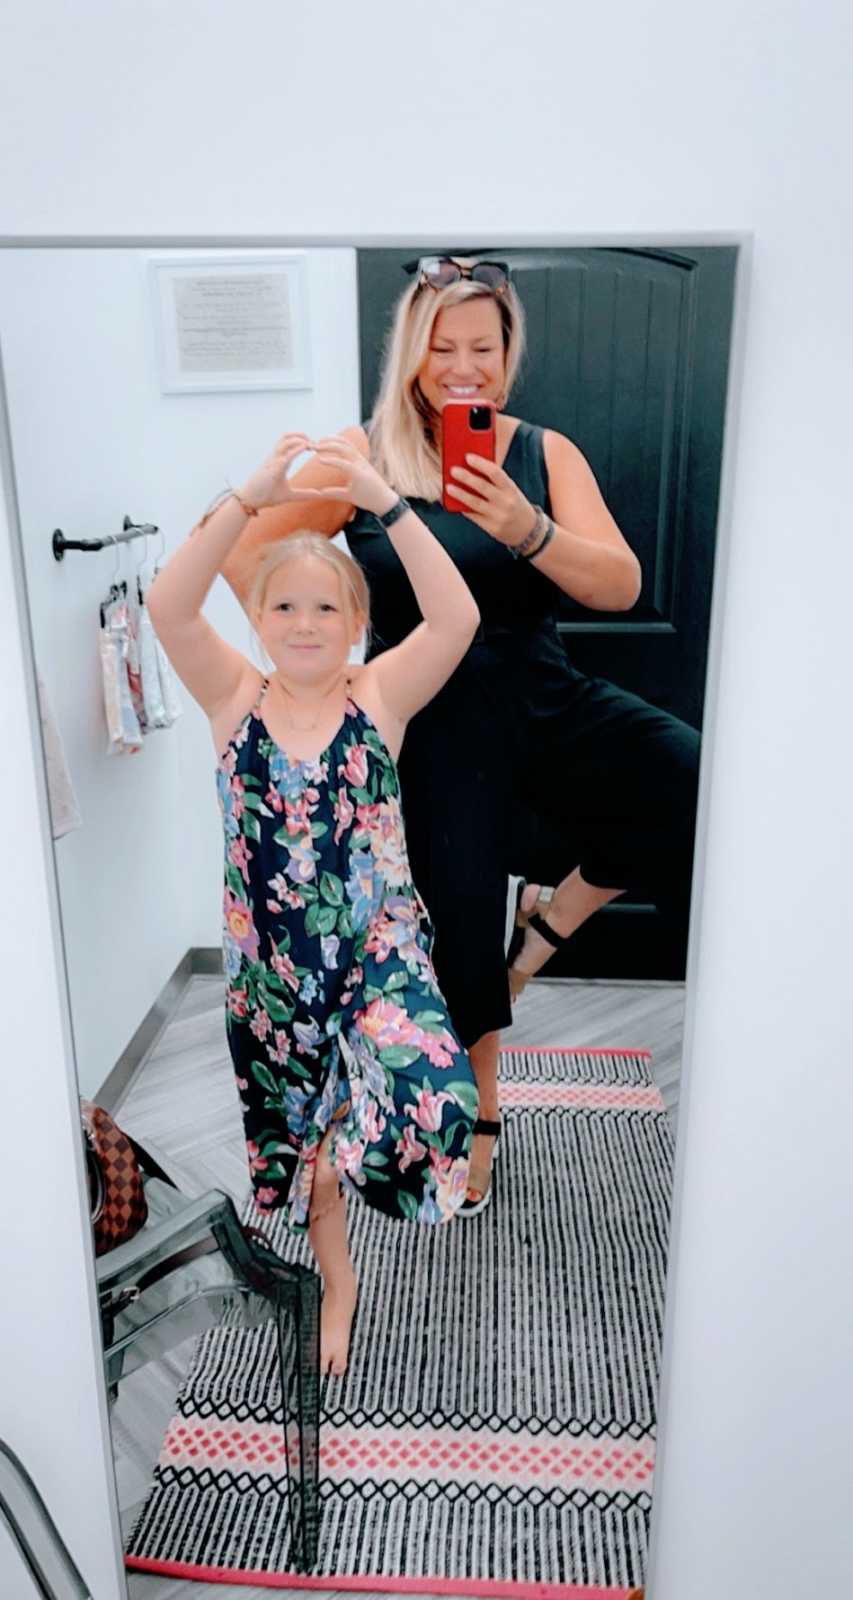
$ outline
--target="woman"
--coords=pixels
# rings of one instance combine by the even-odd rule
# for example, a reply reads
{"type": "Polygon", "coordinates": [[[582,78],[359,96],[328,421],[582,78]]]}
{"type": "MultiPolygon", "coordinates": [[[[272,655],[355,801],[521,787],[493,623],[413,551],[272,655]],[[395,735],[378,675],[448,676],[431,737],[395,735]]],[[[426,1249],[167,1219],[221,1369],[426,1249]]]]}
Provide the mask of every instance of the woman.
{"type": "MultiPolygon", "coordinates": [[[[413,876],[437,929],[434,956],[438,979],[477,1078],[483,1131],[474,1139],[466,1210],[479,1211],[488,1200],[498,1124],[497,1067],[500,1030],[512,1019],[505,950],[517,909],[513,884],[508,918],[506,888],[509,869],[524,860],[525,840],[514,832],[521,804],[548,818],[574,842],[577,861],[549,899],[536,885],[521,885],[517,911],[528,922],[512,971],[515,992],[593,912],[625,891],[651,898],[660,908],[682,912],[689,897],[699,736],[683,723],[603,681],[587,679],[570,666],[556,630],[555,612],[561,591],[592,610],[630,610],[640,593],[640,566],[605,505],[587,461],[570,439],[503,413],[524,347],[523,312],[504,265],[434,256],[418,263],[414,280],[397,305],[378,404],[369,428],[346,431],[397,492],[405,495],[455,560],[478,604],[482,621],[471,648],[442,691],[411,723],[399,768],[413,876]],[[498,407],[495,464],[472,457],[451,484],[460,511],[443,510],[440,462],[442,408],[450,399],[491,400],[498,407]]],[[[396,645],[418,618],[414,596],[400,564],[367,516],[310,507],[310,525],[331,536],[345,527],[350,548],[367,573],[373,601],[372,655],[396,645]]],[[[305,507],[257,518],[223,571],[240,597],[246,599],[260,546],[308,522],[305,507]]],[[[317,488],[333,480],[313,461],[294,477],[294,487],[317,488]]]]}

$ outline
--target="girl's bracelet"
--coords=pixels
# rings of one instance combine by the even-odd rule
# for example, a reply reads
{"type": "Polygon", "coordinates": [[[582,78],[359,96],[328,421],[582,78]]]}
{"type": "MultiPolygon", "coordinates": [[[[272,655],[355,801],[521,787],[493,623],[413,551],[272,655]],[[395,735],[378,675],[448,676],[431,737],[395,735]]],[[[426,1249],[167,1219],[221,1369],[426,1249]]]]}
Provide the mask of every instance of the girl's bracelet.
{"type": "Polygon", "coordinates": [[[196,529],[202,529],[219,508],[230,498],[235,499],[247,517],[257,516],[260,508],[251,505],[241,497],[237,491],[229,486],[216,497],[197,524],[196,529]]]}
{"type": "Polygon", "coordinates": [[[544,536],[541,541],[536,547],[525,554],[525,559],[530,560],[537,558],[545,549],[554,537],[556,529],[552,519],[543,513],[547,525],[544,536]]]}
{"type": "Polygon", "coordinates": [[[526,536],[518,543],[507,547],[513,558],[527,557],[539,545],[540,539],[548,519],[543,509],[538,506],[534,506],[535,518],[534,525],[526,536]]]}

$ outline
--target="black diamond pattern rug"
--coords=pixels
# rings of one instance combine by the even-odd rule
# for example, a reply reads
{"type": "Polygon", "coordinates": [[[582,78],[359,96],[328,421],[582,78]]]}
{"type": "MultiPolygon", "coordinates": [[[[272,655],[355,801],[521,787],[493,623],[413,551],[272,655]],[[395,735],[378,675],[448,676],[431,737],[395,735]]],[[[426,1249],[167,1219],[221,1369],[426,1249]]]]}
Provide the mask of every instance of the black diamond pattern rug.
{"type": "MultiPolygon", "coordinates": [[[[272,1330],[214,1329],[200,1339],[147,1498],[127,1547],[128,1567],[180,1577],[281,1587],[352,1588],[612,1600],[644,1580],[650,1505],[672,1159],[672,1134],[644,1052],[517,1050],[501,1054],[503,1131],[492,1203],[481,1216],[431,1228],[392,1221],[354,1202],[350,1208],[350,1241],[362,1287],[348,1373],[326,1383],[321,1419],[320,1552],[316,1575],[306,1579],[289,1571],[287,1500],[272,1330]]],[[[250,1213],[283,1257],[312,1264],[306,1244],[289,1236],[282,1222],[250,1213]]]]}

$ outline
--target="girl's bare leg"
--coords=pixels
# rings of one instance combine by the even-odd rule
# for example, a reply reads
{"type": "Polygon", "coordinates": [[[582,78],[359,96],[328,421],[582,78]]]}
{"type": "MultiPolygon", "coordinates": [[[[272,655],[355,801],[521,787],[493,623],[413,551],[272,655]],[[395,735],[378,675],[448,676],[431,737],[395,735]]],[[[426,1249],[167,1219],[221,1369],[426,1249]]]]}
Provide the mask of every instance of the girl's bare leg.
{"type": "Polygon", "coordinates": [[[329,1133],[319,1147],[309,1215],[309,1238],[324,1284],[321,1312],[320,1372],[342,1375],[346,1370],[352,1321],[357,1301],[358,1285],[348,1248],[346,1206],[337,1175],[331,1165],[328,1153],[329,1133]]]}
{"type": "MultiPolygon", "coordinates": [[[[620,888],[600,888],[587,884],[576,867],[556,888],[544,919],[560,936],[567,937],[573,933],[596,911],[625,892],[620,888]]],[[[530,976],[534,975],[554,953],[554,948],[532,928],[525,929],[524,942],[513,963],[513,969],[530,976]]],[[[522,895],[521,908],[527,915],[534,910],[541,886],[536,884],[527,884],[522,895]]]]}
{"type": "MultiPolygon", "coordinates": [[[[482,1036],[469,1048],[469,1055],[477,1084],[479,1100],[479,1116],[485,1120],[499,1120],[498,1085],[498,1060],[500,1033],[495,1031],[482,1036]]],[[[493,1136],[477,1134],[472,1138],[471,1165],[491,1167],[495,1140],[493,1136]]],[[[474,1204],[483,1198],[483,1192],[469,1186],[465,1197],[474,1204]]]]}

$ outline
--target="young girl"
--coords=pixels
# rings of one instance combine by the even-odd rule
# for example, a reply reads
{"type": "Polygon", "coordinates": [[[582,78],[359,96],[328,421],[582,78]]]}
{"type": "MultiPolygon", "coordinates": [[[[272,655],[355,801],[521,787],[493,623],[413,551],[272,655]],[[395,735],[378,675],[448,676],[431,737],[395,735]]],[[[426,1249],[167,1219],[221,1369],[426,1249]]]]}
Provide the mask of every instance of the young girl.
{"type": "Polygon", "coordinates": [[[341,1180],[376,1208],[394,1217],[439,1223],[453,1216],[464,1200],[478,1099],[472,1069],[449,1020],[431,965],[432,930],[407,863],[396,764],[407,722],[442,687],[470,645],[480,616],[463,578],[427,528],[349,440],[289,434],[246,483],[204,518],[150,588],[150,616],[176,670],[211,720],[225,833],[224,953],[227,978],[227,1029],[241,1098],[255,1201],[265,1212],[284,1207],[291,1227],[308,1233],[324,1282],[321,1333],[321,1371],[344,1372],[358,1285],[349,1255],[341,1180]],[[397,646],[363,667],[349,664],[348,656],[368,623],[368,590],[360,567],[320,534],[298,532],[267,550],[255,578],[249,614],[273,668],[267,677],[216,634],[200,613],[209,587],[256,510],[308,497],[346,502],[372,514],[403,566],[423,619],[397,646]],[[289,485],[288,468],[306,450],[341,479],[340,485],[298,492],[289,485]]]}

